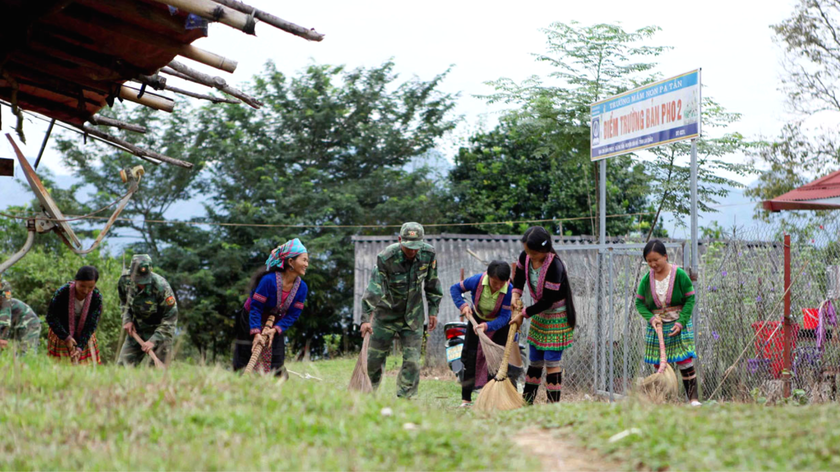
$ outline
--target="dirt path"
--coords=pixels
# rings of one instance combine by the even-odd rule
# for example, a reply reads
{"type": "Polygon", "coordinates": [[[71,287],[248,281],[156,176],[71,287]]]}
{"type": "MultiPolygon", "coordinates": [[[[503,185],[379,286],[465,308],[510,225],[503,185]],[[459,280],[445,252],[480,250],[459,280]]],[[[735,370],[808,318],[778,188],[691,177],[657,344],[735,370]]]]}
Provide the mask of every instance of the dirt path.
{"type": "Polygon", "coordinates": [[[538,456],[543,464],[543,470],[564,472],[571,471],[578,471],[593,472],[625,470],[626,466],[620,463],[604,459],[596,452],[579,446],[572,440],[563,438],[566,434],[561,430],[550,430],[538,428],[533,428],[521,432],[514,437],[514,441],[521,447],[538,456]]]}

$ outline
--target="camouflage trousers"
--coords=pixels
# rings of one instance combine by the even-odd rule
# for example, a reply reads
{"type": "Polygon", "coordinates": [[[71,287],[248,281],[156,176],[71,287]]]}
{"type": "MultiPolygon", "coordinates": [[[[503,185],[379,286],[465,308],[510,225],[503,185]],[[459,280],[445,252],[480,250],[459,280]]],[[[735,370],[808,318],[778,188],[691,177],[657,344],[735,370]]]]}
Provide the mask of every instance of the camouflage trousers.
{"type": "Polygon", "coordinates": [[[421,349],[423,334],[423,324],[417,329],[411,329],[405,321],[385,322],[374,320],[373,329],[367,360],[369,377],[375,390],[379,386],[388,353],[391,349],[394,338],[399,337],[401,344],[403,356],[403,362],[397,378],[397,397],[409,398],[417,393],[419,381],[421,349]]]}
{"type": "MultiPolygon", "coordinates": [[[[134,338],[126,334],[126,338],[122,346],[118,362],[119,365],[130,366],[137,366],[148,357],[142,350],[140,346],[134,338]]],[[[169,352],[169,346],[167,342],[162,343],[158,342],[155,346],[154,351],[157,356],[162,362],[166,362],[166,357],[169,352]]],[[[138,332],[141,339],[148,340],[154,333],[152,332],[138,332]]]]}

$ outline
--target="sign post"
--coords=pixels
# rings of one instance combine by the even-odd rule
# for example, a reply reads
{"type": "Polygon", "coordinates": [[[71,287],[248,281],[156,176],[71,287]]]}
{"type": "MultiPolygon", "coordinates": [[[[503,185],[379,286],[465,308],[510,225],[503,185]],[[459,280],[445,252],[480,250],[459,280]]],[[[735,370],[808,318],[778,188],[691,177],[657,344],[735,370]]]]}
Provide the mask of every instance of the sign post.
{"type": "MultiPolygon", "coordinates": [[[[599,245],[597,291],[597,313],[604,313],[606,291],[603,282],[605,256],[608,248],[606,237],[606,159],[644,149],[685,140],[691,139],[690,183],[691,203],[691,279],[696,280],[698,269],[698,245],[697,184],[698,172],[696,139],[701,134],[701,69],[696,70],[637,88],[591,104],[591,137],[590,148],[592,161],[599,161],[599,245]]],[[[595,379],[595,388],[598,389],[598,366],[603,372],[605,361],[596,352],[595,379]]],[[[597,319],[597,329],[600,336],[603,324],[599,315],[597,319]]]]}

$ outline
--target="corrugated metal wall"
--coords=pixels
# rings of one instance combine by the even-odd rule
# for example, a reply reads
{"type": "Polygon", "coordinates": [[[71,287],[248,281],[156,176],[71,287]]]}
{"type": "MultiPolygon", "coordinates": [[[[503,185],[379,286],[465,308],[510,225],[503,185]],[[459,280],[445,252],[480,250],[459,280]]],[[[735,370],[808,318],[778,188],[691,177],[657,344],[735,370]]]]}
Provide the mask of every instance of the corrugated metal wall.
{"type": "MultiPolygon", "coordinates": [[[[468,249],[473,252],[483,261],[498,259],[513,262],[517,259],[522,249],[519,235],[466,235],[445,233],[427,236],[427,242],[436,248],[440,279],[444,290],[444,298],[440,305],[439,320],[441,324],[458,320],[459,314],[449,294],[449,286],[460,281],[460,270],[464,268],[466,277],[485,270],[485,264],[469,254],[468,249]]],[[[567,266],[578,312],[578,322],[575,347],[566,356],[568,363],[582,364],[575,371],[574,377],[579,377],[581,382],[594,375],[589,366],[595,347],[596,280],[598,275],[597,260],[597,250],[590,245],[595,243],[590,237],[574,237],[555,238],[554,244],[567,266]]],[[[397,242],[396,236],[388,237],[376,236],[372,237],[354,237],[355,255],[354,323],[360,324],[362,312],[361,301],[370,278],[377,254],[391,244],[397,242]]],[[[428,334],[425,362],[432,364],[442,364],[445,358],[444,347],[445,341],[442,328],[428,334]]],[[[526,289],[523,301],[527,305],[531,304],[530,295],[526,289]]],[[[682,253],[673,255],[681,261],[682,253]]],[[[522,330],[527,333],[527,321],[522,330]]]]}

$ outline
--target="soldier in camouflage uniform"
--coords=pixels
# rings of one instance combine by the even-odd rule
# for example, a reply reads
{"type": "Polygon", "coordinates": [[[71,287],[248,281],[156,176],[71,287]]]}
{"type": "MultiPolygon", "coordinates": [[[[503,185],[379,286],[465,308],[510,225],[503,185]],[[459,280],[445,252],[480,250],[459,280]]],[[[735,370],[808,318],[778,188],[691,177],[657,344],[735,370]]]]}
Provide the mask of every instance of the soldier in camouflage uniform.
{"type": "Polygon", "coordinates": [[[399,336],[403,353],[403,363],[397,379],[397,396],[407,398],[416,394],[419,381],[421,344],[424,332],[424,313],[422,298],[424,289],[428,304],[429,330],[434,330],[437,324],[437,315],[443,294],[436,267],[436,256],[434,248],[424,242],[424,230],[421,224],[412,222],[403,224],[400,233],[399,242],[388,247],[377,256],[377,262],[363,300],[363,320],[373,320],[361,324],[362,335],[372,332],[367,362],[369,375],[375,389],[381,381],[383,367],[394,338],[399,336]]]}
{"type": "Polygon", "coordinates": [[[36,353],[40,340],[41,320],[27,304],[19,300],[12,298],[12,288],[8,282],[2,281],[0,285],[1,292],[0,297],[0,349],[6,348],[11,340],[17,342],[19,351],[23,353],[27,352],[36,353]]]}
{"type": "Polygon", "coordinates": [[[163,362],[168,353],[174,333],[178,314],[176,299],[167,281],[160,275],[153,273],[151,266],[151,259],[149,255],[134,255],[129,272],[121,276],[118,286],[123,326],[126,331],[126,338],[120,353],[119,365],[136,365],[142,361],[148,351],[153,350],[163,362]],[[141,345],[130,335],[135,331],[145,342],[141,345]]]}

